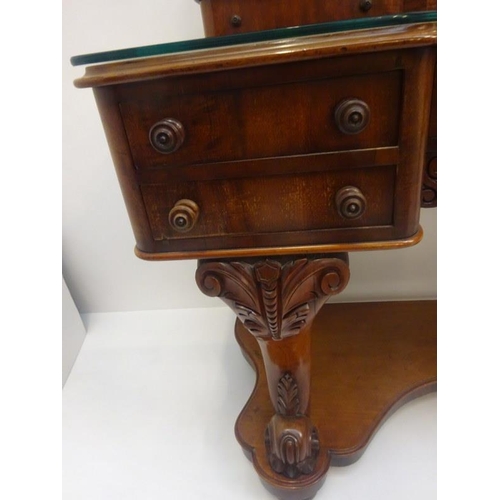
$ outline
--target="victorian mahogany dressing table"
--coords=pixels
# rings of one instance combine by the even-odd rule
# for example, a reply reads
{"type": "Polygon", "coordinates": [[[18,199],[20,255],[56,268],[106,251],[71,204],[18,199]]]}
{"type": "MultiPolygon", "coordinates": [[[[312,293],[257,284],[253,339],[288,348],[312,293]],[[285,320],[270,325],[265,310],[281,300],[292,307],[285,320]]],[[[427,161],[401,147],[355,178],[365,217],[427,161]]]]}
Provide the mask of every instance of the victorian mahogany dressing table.
{"type": "Polygon", "coordinates": [[[434,206],[436,201],[435,114],[436,13],[434,1],[349,1],[341,2],[257,0],[201,0],[201,6],[207,39],[74,57],[73,64],[91,64],[75,86],[93,88],[137,243],[136,255],[146,260],[199,259],[196,280],[203,294],[220,298],[236,312],[236,338],[257,373],[256,387],[236,423],[236,436],[267,488],[281,498],[303,500],[315,496],[330,465],[347,465],[360,457],[377,428],[402,403],[436,388],[436,331],[435,302],[409,302],[325,305],[328,298],[343,291],[349,280],[348,251],[406,248],[419,242],[423,234],[418,222],[420,206],[434,206]]]}

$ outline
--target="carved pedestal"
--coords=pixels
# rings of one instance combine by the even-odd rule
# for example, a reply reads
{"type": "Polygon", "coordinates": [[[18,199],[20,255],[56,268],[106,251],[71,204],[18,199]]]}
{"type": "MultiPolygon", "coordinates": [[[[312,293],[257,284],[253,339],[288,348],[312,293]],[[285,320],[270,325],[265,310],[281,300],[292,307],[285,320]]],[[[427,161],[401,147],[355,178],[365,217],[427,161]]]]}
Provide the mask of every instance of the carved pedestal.
{"type": "Polygon", "coordinates": [[[312,498],[322,485],[330,465],[348,465],[360,458],[377,429],[401,404],[436,389],[436,301],[328,305],[320,311],[329,296],[340,293],[349,281],[348,254],[335,254],[329,257],[251,259],[236,261],[200,261],[196,275],[198,286],[207,295],[221,298],[237,313],[236,337],[246,358],[256,370],[257,377],[255,389],[236,422],[236,436],[266,487],[279,498],[286,500],[306,500],[312,498]]]}
{"type": "Polygon", "coordinates": [[[265,368],[269,394],[274,410],[262,437],[266,452],[268,465],[274,473],[286,479],[296,479],[302,476],[311,476],[317,469],[320,446],[320,438],[314,424],[309,417],[310,402],[311,346],[311,323],[328,297],[343,291],[349,279],[348,255],[344,253],[327,257],[289,258],[258,260],[254,259],[235,262],[227,261],[200,261],[196,275],[197,284],[206,295],[219,297],[232,308],[245,328],[257,339],[265,368]]]}

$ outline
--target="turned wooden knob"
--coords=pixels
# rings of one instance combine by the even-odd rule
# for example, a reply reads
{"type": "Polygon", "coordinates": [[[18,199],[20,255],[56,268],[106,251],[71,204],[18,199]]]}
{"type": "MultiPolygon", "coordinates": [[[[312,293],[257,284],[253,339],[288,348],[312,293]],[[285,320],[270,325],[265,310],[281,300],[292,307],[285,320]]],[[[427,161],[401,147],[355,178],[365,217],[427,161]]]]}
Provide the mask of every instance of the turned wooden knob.
{"type": "Polygon", "coordinates": [[[348,98],[338,104],[335,110],[335,122],[340,131],[346,134],[356,134],[365,129],[368,124],[370,117],[370,110],[367,104],[363,100],[352,98],[348,98]]]}
{"type": "Polygon", "coordinates": [[[372,7],[373,3],[372,0],[360,0],[359,6],[360,10],[364,12],[368,12],[372,7]]]}
{"type": "Polygon", "coordinates": [[[180,148],[184,141],[185,137],[185,133],[183,125],[178,120],[170,118],[166,118],[152,126],[149,134],[150,142],[154,149],[163,154],[168,154],[173,152],[180,148]]]}
{"type": "Polygon", "coordinates": [[[346,186],[338,191],[335,197],[335,202],[338,213],[343,217],[347,219],[355,219],[361,217],[365,210],[366,206],[366,200],[363,194],[358,188],[351,186],[346,186]]]}
{"type": "Polygon", "coordinates": [[[199,207],[193,200],[183,199],[178,201],[169,213],[169,223],[174,230],[180,232],[188,232],[194,227],[198,219],[199,213],[199,207]]]}

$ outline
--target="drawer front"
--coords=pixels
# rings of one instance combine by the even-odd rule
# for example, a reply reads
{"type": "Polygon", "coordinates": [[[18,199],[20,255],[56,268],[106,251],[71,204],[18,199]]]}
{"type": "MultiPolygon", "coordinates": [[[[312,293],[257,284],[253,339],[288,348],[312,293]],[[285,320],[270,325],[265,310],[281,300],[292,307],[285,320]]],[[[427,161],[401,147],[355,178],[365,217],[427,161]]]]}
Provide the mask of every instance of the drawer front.
{"type": "Polygon", "coordinates": [[[404,245],[418,233],[423,159],[427,134],[435,53],[433,46],[296,61],[289,64],[265,64],[250,68],[237,67],[197,74],[182,74],[94,89],[136,239],[138,255],[150,259],[205,258],[223,255],[227,257],[270,254],[337,251],[341,248],[392,247],[393,242],[404,245]],[[160,121],[159,136],[171,148],[169,153],[162,153],[150,144],[150,130],[160,121]],[[363,118],[364,114],[370,118],[360,130],[349,130],[349,119],[343,131],[339,124],[345,116],[363,118]],[[345,214],[351,205],[365,209],[353,217],[345,214]]]}
{"type": "MultiPolygon", "coordinates": [[[[200,182],[173,182],[166,184],[143,185],[141,188],[154,240],[199,239],[200,250],[208,245],[205,238],[214,237],[276,233],[275,245],[279,245],[279,233],[366,227],[391,225],[393,221],[394,188],[396,175],[396,165],[383,165],[374,167],[288,175],[215,180],[200,182]],[[179,200],[192,200],[199,211],[188,223],[194,222],[192,229],[186,232],[174,228],[172,224],[172,214],[179,200]]],[[[189,206],[186,210],[188,220],[191,216],[189,206]]]]}
{"type": "Polygon", "coordinates": [[[182,95],[172,95],[172,90],[139,99],[120,102],[120,109],[135,166],[139,169],[156,168],[202,163],[305,154],[338,150],[346,150],[397,145],[398,138],[403,71],[395,70],[386,72],[309,81],[182,95]],[[162,142],[168,146],[162,151],[162,142]]]}

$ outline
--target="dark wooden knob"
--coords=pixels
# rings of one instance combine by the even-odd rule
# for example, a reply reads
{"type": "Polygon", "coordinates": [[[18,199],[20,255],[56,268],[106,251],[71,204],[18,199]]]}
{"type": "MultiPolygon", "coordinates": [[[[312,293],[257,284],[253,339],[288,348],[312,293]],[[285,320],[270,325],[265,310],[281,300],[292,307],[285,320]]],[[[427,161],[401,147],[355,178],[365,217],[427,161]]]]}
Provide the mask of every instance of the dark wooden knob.
{"type": "Polygon", "coordinates": [[[346,186],[338,191],[335,197],[335,202],[338,213],[343,217],[347,219],[355,219],[361,217],[366,208],[366,199],[360,190],[353,186],[346,186]]]}
{"type": "Polygon", "coordinates": [[[346,134],[356,134],[365,129],[369,122],[370,116],[370,110],[367,104],[363,100],[352,98],[348,98],[338,104],[335,110],[335,122],[340,131],[346,134]]]}
{"type": "Polygon", "coordinates": [[[151,144],[157,151],[164,154],[168,154],[173,152],[180,148],[184,141],[185,137],[185,133],[183,125],[178,120],[170,118],[166,118],[152,126],[150,130],[149,136],[151,144]]]}
{"type": "Polygon", "coordinates": [[[361,11],[365,12],[369,11],[372,7],[372,0],[360,0],[359,7],[361,11]]]}
{"type": "Polygon", "coordinates": [[[231,23],[233,27],[240,27],[242,23],[242,20],[240,16],[238,15],[233,15],[231,18],[231,23]]]}
{"type": "Polygon", "coordinates": [[[180,232],[188,232],[194,227],[198,219],[199,213],[199,207],[194,201],[187,199],[183,199],[178,201],[169,213],[169,223],[174,230],[180,232]]]}

